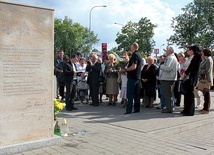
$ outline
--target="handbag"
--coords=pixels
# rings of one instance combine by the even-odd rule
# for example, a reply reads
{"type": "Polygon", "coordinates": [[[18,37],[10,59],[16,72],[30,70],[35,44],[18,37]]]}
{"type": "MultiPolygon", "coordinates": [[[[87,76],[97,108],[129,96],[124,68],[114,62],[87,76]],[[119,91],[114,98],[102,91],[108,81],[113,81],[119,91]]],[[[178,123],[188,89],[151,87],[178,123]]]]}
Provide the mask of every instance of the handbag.
{"type": "Polygon", "coordinates": [[[211,83],[209,81],[205,79],[201,79],[201,81],[200,79],[196,87],[196,89],[197,89],[203,92],[209,92],[211,87],[211,83]]]}
{"type": "Polygon", "coordinates": [[[79,90],[85,90],[89,89],[89,87],[86,81],[80,81],[79,83],[78,81],[77,88],[79,90]]]}
{"type": "Polygon", "coordinates": [[[185,81],[184,80],[180,80],[178,86],[178,91],[179,93],[184,95],[187,94],[187,89],[186,88],[185,81]]]}

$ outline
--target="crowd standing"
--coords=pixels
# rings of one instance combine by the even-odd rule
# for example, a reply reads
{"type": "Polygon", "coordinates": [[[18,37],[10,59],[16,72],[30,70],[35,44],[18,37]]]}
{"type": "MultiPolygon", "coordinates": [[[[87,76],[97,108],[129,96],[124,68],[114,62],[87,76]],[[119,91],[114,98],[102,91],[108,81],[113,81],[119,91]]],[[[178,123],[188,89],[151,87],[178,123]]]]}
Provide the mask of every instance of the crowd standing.
{"type": "Polygon", "coordinates": [[[54,59],[55,74],[57,82],[57,87],[56,91],[57,99],[61,96],[61,101],[65,100],[67,111],[78,110],[74,105],[74,100],[80,100],[82,104],[86,101],[85,103],[95,107],[101,104],[104,94],[108,100],[108,106],[116,106],[119,96],[121,99],[121,106],[126,108],[125,114],[138,113],[140,112],[142,98],[142,106],[145,108],[154,108],[154,104],[157,95],[160,99],[160,105],[155,109],[161,109],[161,113],[173,113],[176,107],[184,106],[181,112],[184,116],[193,116],[195,113],[195,108],[201,108],[201,114],[208,114],[210,110],[210,106],[211,102],[210,97],[210,90],[213,83],[213,60],[211,56],[211,50],[206,48],[202,50],[196,45],[190,45],[185,53],[176,53],[172,47],[167,47],[166,52],[160,56],[159,61],[152,56],[147,57],[146,60],[142,57],[139,51],[139,46],[136,42],[131,45],[131,52],[124,52],[118,61],[117,58],[115,54],[109,54],[108,59],[104,61],[92,52],[87,59],[83,57],[81,53],[78,53],[69,57],[61,50],[58,52],[58,56],[54,59]],[[204,104],[202,109],[201,99],[198,93],[202,91],[204,98],[204,104]],[[181,96],[184,95],[184,105],[181,105],[181,96]],[[123,66],[117,65],[119,60],[124,62],[123,66]],[[195,99],[197,103],[195,106],[195,99]]]}

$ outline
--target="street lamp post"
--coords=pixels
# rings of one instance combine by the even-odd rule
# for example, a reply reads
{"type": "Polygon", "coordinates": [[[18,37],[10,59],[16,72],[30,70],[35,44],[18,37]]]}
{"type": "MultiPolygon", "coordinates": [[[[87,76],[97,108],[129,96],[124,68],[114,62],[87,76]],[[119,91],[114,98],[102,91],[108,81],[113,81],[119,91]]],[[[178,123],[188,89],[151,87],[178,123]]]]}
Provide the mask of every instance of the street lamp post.
{"type": "MultiPolygon", "coordinates": [[[[97,5],[99,6],[94,6],[90,9],[89,20],[89,36],[90,38],[91,30],[91,17],[92,11],[94,8],[101,7],[108,7],[105,5],[97,5]]],[[[90,49],[88,50],[91,50],[92,46],[91,44],[89,47],[90,49]]]]}
{"type": "Polygon", "coordinates": [[[91,31],[91,18],[92,10],[97,7],[108,7],[105,5],[100,5],[98,6],[94,6],[90,9],[89,20],[89,34],[91,31]]]}
{"type": "Polygon", "coordinates": [[[116,23],[113,24],[118,25],[125,26],[123,24],[119,23],[114,22],[116,23]]]}
{"type": "MultiPolygon", "coordinates": [[[[120,25],[120,26],[124,27],[124,25],[120,23],[115,22],[114,24],[116,25],[120,25]]],[[[120,49],[123,51],[124,51],[124,48],[120,49]]],[[[127,38],[129,38],[127,34],[126,33],[127,38]]],[[[122,32],[122,29],[121,30],[122,32]]]]}
{"type": "Polygon", "coordinates": [[[166,44],[162,44],[160,47],[160,54],[161,52],[161,48],[166,44]]]}

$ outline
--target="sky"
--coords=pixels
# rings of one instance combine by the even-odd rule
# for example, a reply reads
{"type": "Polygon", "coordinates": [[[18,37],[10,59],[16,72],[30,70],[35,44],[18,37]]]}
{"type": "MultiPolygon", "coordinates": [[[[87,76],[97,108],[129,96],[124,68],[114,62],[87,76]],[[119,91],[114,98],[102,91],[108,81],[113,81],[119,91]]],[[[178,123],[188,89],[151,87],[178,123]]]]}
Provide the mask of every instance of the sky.
{"type": "MultiPolygon", "coordinates": [[[[186,7],[184,6],[193,1],[194,0],[7,0],[9,1],[18,2],[52,8],[56,9],[55,10],[55,18],[63,18],[67,16],[75,22],[77,22],[86,27],[89,27],[89,15],[90,9],[94,6],[105,5],[108,7],[98,7],[94,8],[92,12],[91,23],[91,30],[93,30],[100,40],[98,44],[97,44],[92,47],[101,50],[101,43],[108,43],[108,51],[112,48],[117,46],[115,41],[117,33],[121,31],[122,25],[124,25],[129,21],[138,22],[142,17],[146,17],[150,19],[152,23],[159,25],[154,30],[154,39],[156,43],[155,48],[160,49],[161,53],[163,52],[163,48],[166,48],[167,42],[166,40],[173,34],[173,30],[170,27],[172,21],[172,17],[175,17],[181,13],[181,8],[186,7]],[[113,24],[115,23],[120,23],[121,25],[113,24]]],[[[173,46],[177,52],[182,52],[174,44],[173,46]]]]}

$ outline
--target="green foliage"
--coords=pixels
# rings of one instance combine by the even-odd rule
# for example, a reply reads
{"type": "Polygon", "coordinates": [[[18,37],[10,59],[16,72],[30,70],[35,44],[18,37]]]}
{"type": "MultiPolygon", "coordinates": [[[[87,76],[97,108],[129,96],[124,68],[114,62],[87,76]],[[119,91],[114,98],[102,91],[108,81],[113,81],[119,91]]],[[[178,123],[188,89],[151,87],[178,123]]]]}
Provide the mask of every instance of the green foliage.
{"type": "Polygon", "coordinates": [[[155,45],[155,41],[153,39],[154,33],[153,31],[156,26],[157,25],[152,24],[150,20],[145,17],[140,19],[138,23],[129,21],[126,25],[122,27],[121,33],[118,33],[117,36],[116,40],[115,40],[118,45],[118,49],[120,50],[122,49],[125,51],[130,51],[130,47],[132,43],[137,42],[139,45],[139,51],[140,51],[142,55],[147,56],[151,54],[155,45]]]}
{"type": "Polygon", "coordinates": [[[91,45],[96,43],[100,40],[97,39],[97,35],[94,35],[93,31],[91,32],[89,32],[88,28],[84,27],[78,23],[74,23],[72,20],[67,17],[66,16],[63,20],[61,19],[57,19],[56,17],[54,24],[54,49],[55,53],[59,51],[59,50],[63,50],[66,54],[74,54],[79,51],[79,52],[86,53],[90,52],[90,49],[91,45]]]}
{"type": "Polygon", "coordinates": [[[115,53],[120,56],[121,56],[123,52],[122,52],[117,48],[119,47],[113,47],[109,52],[108,50],[108,54],[112,54],[115,53]]]}
{"type": "Polygon", "coordinates": [[[173,35],[167,40],[171,43],[173,43],[179,46],[180,48],[185,49],[187,45],[193,44],[196,43],[202,46],[203,47],[210,48],[214,48],[214,1],[202,0],[194,0],[194,2],[190,3],[184,8],[182,8],[183,13],[174,18],[173,19],[172,25],[171,25],[174,31],[174,35],[173,35]]]}
{"type": "Polygon", "coordinates": [[[93,51],[91,52],[101,52],[97,49],[95,48],[91,50],[93,51]]]}

